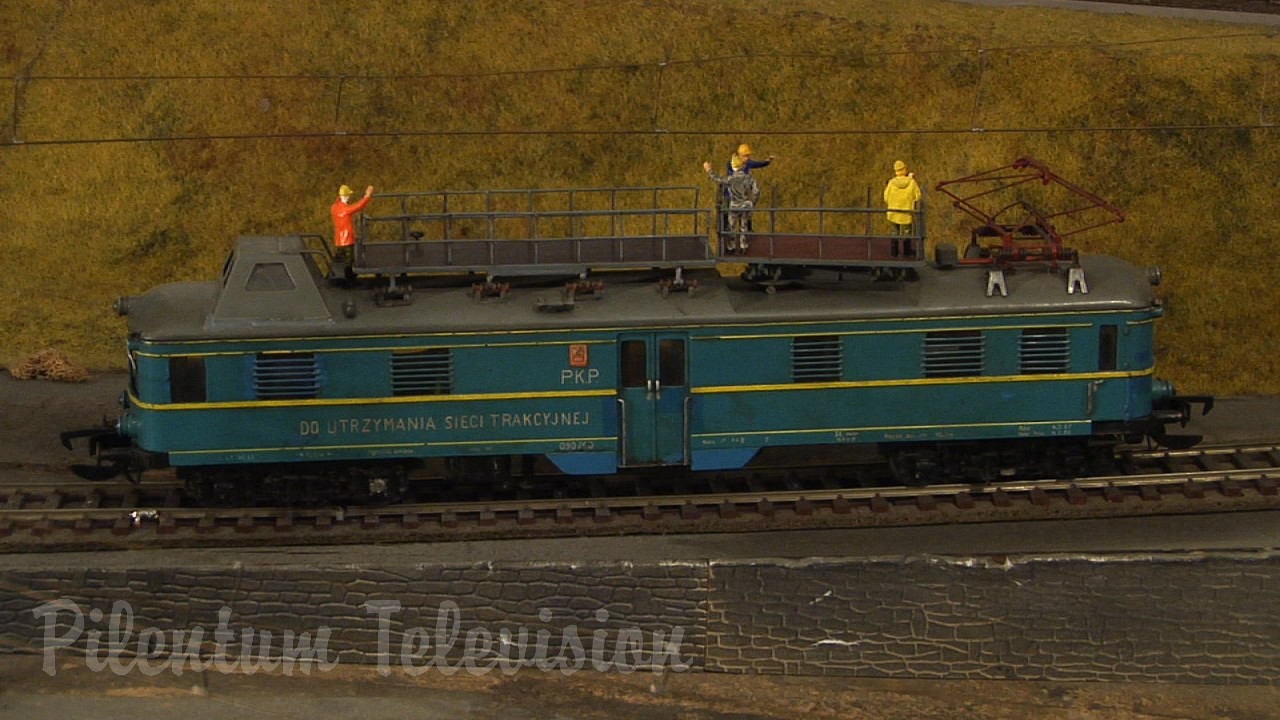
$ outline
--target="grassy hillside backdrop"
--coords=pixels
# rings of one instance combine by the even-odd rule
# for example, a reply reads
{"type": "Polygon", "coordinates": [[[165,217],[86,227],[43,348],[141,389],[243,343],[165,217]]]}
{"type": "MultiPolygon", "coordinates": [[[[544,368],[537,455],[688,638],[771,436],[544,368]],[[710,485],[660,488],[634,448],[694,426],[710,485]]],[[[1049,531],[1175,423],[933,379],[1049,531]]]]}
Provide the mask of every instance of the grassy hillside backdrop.
{"type": "MultiPolygon", "coordinates": [[[[768,186],[863,205],[867,188],[881,189],[895,159],[907,160],[925,186],[1032,156],[1125,209],[1128,221],[1079,236],[1078,247],[1165,269],[1159,372],[1190,392],[1280,394],[1277,194],[1280,44],[1267,28],[1029,8],[998,9],[934,0],[770,0],[378,1],[20,0],[0,4],[0,73],[15,80],[0,93],[0,208],[5,229],[0,364],[52,345],[93,369],[122,368],[124,322],[110,311],[112,299],[165,281],[214,278],[238,234],[329,233],[328,207],[339,183],[388,191],[702,184],[701,160],[722,163],[740,140],[779,159],[758,177],[768,186]]],[[[932,240],[964,241],[971,222],[934,195],[928,219],[932,240]]]]}

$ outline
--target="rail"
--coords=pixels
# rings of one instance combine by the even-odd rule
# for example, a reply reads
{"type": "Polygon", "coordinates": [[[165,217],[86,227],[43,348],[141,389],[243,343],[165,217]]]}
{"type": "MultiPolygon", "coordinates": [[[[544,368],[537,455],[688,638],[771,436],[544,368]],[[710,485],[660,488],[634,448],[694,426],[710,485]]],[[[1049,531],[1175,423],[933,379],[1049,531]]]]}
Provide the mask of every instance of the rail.
{"type": "Polygon", "coordinates": [[[0,545],[5,551],[83,548],[236,545],[260,544],[265,536],[278,543],[399,541],[761,530],[803,527],[853,527],[1100,517],[1269,509],[1280,507],[1280,445],[1265,444],[1166,452],[1123,451],[1116,457],[1116,474],[1054,480],[1020,480],[981,485],[961,484],[908,487],[875,484],[888,470],[880,465],[829,466],[697,474],[638,480],[630,494],[616,494],[620,486],[598,478],[567,487],[560,478],[531,497],[419,498],[404,504],[352,507],[264,507],[218,508],[181,507],[178,487],[172,484],[95,486],[72,482],[49,485],[0,483],[0,545]]]}

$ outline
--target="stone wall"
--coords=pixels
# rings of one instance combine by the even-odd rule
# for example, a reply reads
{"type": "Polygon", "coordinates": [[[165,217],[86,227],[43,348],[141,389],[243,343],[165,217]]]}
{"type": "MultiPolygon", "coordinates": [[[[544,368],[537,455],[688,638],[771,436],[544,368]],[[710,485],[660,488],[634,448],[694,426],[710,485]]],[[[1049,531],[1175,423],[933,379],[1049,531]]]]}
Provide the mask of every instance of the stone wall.
{"type": "Polygon", "coordinates": [[[1280,558],[1259,556],[1040,557],[987,560],[929,557],[889,560],[713,565],[707,628],[706,668],[734,672],[824,673],[876,677],[900,677],[1275,683],[1280,677],[1280,558]]]}
{"type": "Polygon", "coordinates": [[[22,563],[23,556],[10,556],[0,568],[0,652],[43,653],[47,641],[62,646],[52,657],[114,658],[123,667],[150,652],[152,664],[163,663],[174,648],[202,662],[270,663],[290,654],[301,664],[374,663],[390,668],[515,669],[521,661],[551,670],[591,668],[614,670],[658,666],[718,671],[912,678],[988,678],[1239,683],[1280,683],[1280,554],[1207,553],[1146,556],[1023,556],[1004,558],[921,557],[750,561],[418,564],[393,562],[305,566],[301,560],[263,566],[196,564],[172,567],[88,568],[22,563]]]}

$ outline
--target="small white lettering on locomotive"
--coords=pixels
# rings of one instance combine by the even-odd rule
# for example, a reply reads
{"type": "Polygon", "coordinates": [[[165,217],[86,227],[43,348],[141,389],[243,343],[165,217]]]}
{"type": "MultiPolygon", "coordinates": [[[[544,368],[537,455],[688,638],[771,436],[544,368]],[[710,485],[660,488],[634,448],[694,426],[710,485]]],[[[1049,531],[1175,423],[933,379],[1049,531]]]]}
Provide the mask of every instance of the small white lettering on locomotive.
{"type": "Polygon", "coordinates": [[[299,436],[340,435],[359,435],[401,432],[461,431],[494,429],[586,426],[592,423],[590,411],[535,411],[533,412],[457,414],[438,416],[409,416],[385,418],[359,417],[299,421],[298,432],[299,436]]]}

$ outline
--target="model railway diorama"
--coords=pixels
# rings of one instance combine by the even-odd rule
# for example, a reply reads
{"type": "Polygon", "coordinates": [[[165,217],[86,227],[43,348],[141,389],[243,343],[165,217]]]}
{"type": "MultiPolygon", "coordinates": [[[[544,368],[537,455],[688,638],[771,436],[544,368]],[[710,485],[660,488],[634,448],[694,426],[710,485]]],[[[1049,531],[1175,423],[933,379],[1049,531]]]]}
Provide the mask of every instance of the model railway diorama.
{"type": "Polygon", "coordinates": [[[216,501],[256,486],[291,486],[292,497],[319,498],[338,491],[372,499],[395,492],[424,467],[452,483],[516,478],[546,467],[573,476],[745,468],[764,449],[855,445],[883,456],[901,484],[1072,476],[1132,442],[1187,447],[1199,438],[1169,432],[1212,398],[1180,396],[1155,374],[1154,331],[1163,310],[1152,289],[1160,274],[1113,257],[1077,253],[1066,244],[1071,234],[1124,219],[1119,209],[1054,175],[1044,164],[1026,157],[1004,168],[938,184],[932,189],[977,222],[959,243],[927,236],[921,203],[909,236],[887,234],[882,208],[760,206],[729,252],[716,208],[702,207],[705,190],[689,187],[529,190],[380,194],[360,219],[351,262],[341,262],[321,235],[239,238],[219,280],[165,284],[118,302],[128,322],[129,384],[114,426],[64,432],[64,444],[86,437],[99,465],[79,468],[90,476],[172,467],[196,499],[216,501]],[[1067,201],[1055,209],[1032,200],[1040,190],[1067,201]]]}

